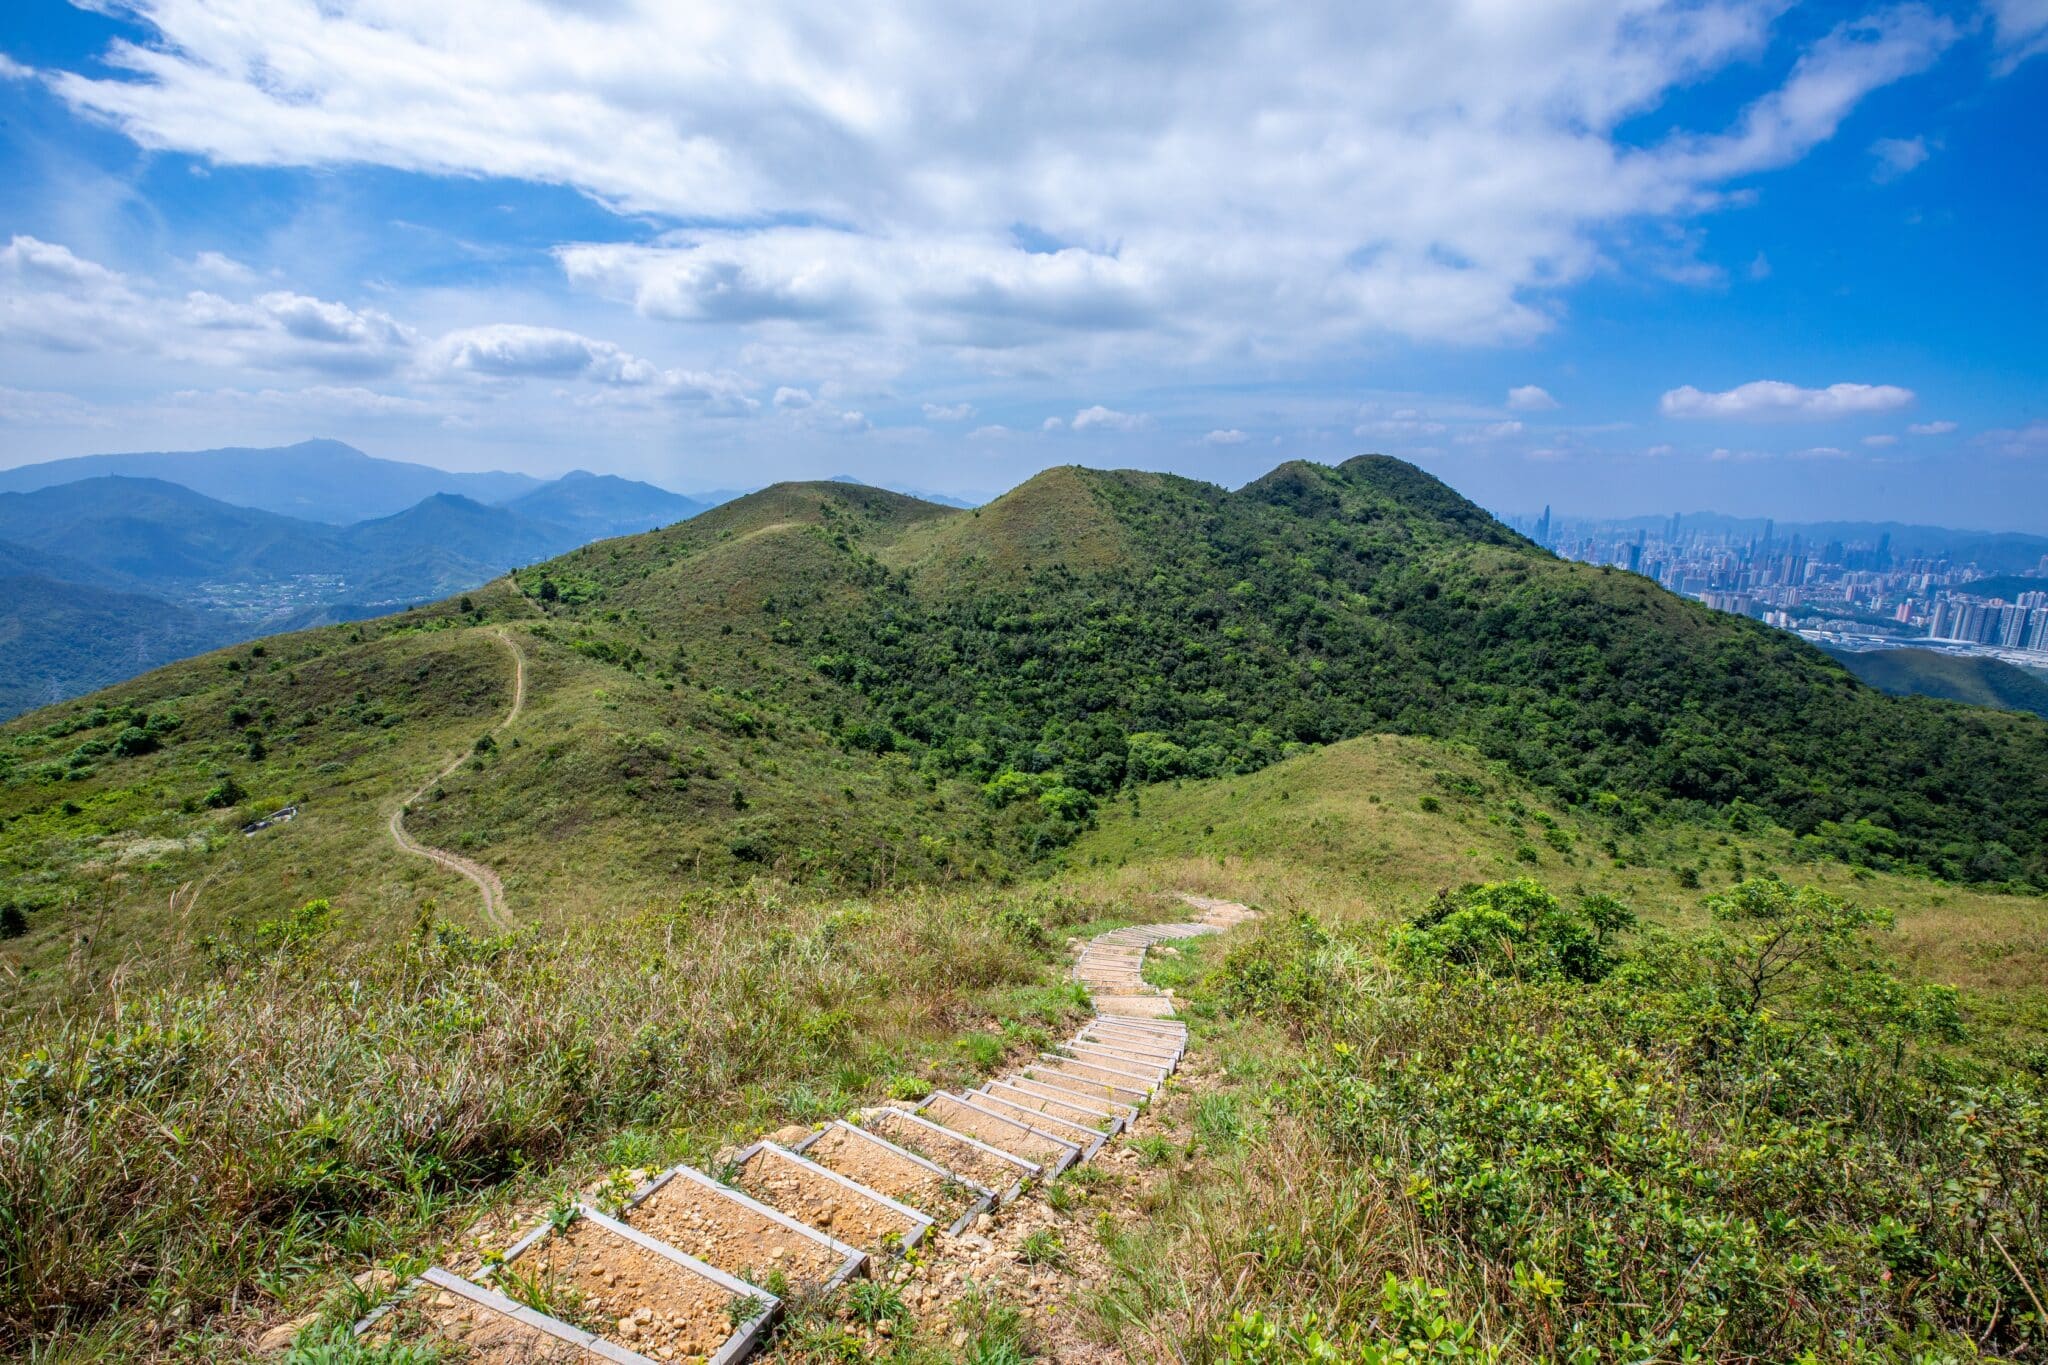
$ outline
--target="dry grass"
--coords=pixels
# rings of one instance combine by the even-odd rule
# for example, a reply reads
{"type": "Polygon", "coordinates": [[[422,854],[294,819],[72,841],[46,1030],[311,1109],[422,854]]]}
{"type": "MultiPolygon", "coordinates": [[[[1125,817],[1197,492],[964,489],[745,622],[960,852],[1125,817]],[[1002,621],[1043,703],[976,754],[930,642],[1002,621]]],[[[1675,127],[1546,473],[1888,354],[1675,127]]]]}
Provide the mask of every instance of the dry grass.
{"type": "MultiPolygon", "coordinates": [[[[63,1339],[122,1356],[212,1352],[271,1306],[316,1296],[325,1272],[347,1274],[394,1253],[428,1250],[488,1202],[603,1165],[702,1155],[727,1138],[839,1112],[906,1074],[944,1084],[972,1069],[951,1040],[970,1030],[1055,1023],[1076,1006],[1069,992],[1039,987],[1049,953],[999,929],[989,902],[921,894],[883,901],[800,901],[766,888],[689,915],[639,916],[555,936],[480,940],[446,928],[387,949],[324,943],[318,914],[278,923],[225,956],[216,980],[185,987],[103,993],[77,1014],[49,1018],[18,1034],[0,1125],[0,1341],[16,1349],[63,1339]]],[[[1042,918],[1085,912],[1044,901],[1042,918]]]]}

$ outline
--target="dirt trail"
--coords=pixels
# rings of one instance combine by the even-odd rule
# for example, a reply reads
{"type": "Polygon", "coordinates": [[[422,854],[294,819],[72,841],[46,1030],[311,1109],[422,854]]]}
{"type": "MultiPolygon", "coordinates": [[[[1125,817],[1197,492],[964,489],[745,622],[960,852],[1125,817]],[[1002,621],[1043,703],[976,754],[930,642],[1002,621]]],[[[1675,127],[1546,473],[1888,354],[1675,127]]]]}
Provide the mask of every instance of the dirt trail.
{"type": "MultiPolygon", "coordinates": [[[[495,871],[472,859],[423,844],[411,836],[404,827],[404,818],[411,805],[460,767],[471,755],[465,749],[400,803],[391,814],[388,824],[389,834],[400,851],[426,858],[470,880],[483,896],[485,917],[495,928],[508,929],[512,926],[506,910],[503,886],[495,871]]],[[[490,732],[494,736],[514,724],[523,709],[525,694],[525,668],[523,655],[506,631],[492,631],[492,636],[508,651],[513,663],[513,695],[508,713],[490,732]]]]}

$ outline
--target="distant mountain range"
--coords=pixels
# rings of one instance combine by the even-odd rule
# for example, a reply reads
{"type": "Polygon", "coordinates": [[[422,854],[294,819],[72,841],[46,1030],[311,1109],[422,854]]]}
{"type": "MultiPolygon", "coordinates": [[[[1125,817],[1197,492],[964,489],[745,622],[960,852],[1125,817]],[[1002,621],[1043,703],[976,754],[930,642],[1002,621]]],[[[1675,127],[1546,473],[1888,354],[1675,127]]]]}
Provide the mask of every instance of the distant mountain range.
{"type": "Polygon", "coordinates": [[[608,537],[650,530],[692,517],[710,504],[627,479],[578,471],[548,483],[516,474],[458,474],[372,457],[336,442],[312,441],[286,448],[86,457],[0,472],[0,518],[0,717],[90,691],[176,659],[256,635],[380,614],[473,588],[511,569],[608,537]]]}
{"type": "Polygon", "coordinates": [[[529,475],[508,472],[456,473],[418,464],[374,457],[337,440],[310,440],[279,448],[224,448],[204,451],[107,454],[59,459],[0,471],[0,492],[26,492],[110,475],[161,480],[234,505],[338,525],[393,515],[437,493],[453,493],[487,504],[503,503],[541,488],[544,482],[529,475]]]}

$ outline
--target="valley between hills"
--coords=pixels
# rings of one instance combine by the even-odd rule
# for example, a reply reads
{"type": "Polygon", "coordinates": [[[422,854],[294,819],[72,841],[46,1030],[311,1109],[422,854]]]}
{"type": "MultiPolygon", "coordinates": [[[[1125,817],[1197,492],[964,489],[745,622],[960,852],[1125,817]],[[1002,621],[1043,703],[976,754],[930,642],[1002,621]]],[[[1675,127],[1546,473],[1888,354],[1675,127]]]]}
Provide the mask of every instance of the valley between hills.
{"type": "MultiPolygon", "coordinates": [[[[781,484],[661,529],[588,545],[415,610],[234,644],[0,727],[0,856],[8,914],[1,1330],[10,1346],[86,1358],[427,1359],[346,1331],[381,1287],[550,1208],[677,1162],[712,1171],[753,1138],[997,1079],[1094,1024],[1067,976],[1081,943],[1188,914],[1173,894],[1227,898],[1262,913],[1144,962],[1145,990],[1171,989],[1199,1067],[1159,1091],[1156,1125],[1112,1134],[1125,1176],[1048,1179],[1021,1275],[953,1285],[927,1306],[914,1257],[839,1298],[804,1299],[764,1343],[773,1360],[1468,1360],[2028,1358],[2042,1340],[2048,1170],[2048,724],[2033,716],[1878,693],[1799,640],[1683,601],[1638,578],[1556,560],[1413,466],[1369,456],[1332,468],[1294,462],[1237,491],[1161,475],[1057,468],[972,511],[845,483],[781,484]]],[[[530,1284],[527,1304],[604,1329],[567,1294],[530,1284]]]]}

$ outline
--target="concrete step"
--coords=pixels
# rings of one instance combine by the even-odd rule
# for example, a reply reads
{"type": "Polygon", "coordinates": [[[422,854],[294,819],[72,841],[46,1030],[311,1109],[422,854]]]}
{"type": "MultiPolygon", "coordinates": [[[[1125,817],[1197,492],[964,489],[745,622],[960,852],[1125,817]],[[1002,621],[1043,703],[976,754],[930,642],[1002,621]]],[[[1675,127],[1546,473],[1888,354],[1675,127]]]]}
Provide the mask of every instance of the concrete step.
{"type": "Polygon", "coordinates": [[[1080,1158],[1080,1146],[1045,1129],[1003,1114],[968,1097],[950,1092],[935,1092],[916,1107],[915,1112],[943,1126],[1040,1163],[1046,1178],[1054,1177],[1080,1158]]]}
{"type": "Polygon", "coordinates": [[[798,1293],[815,1293],[835,1288],[858,1273],[867,1260],[865,1252],[685,1165],[661,1173],[635,1193],[620,1218],[626,1224],[670,1244],[727,1273],[758,1284],[777,1273],[798,1293]]]}
{"type": "Polygon", "coordinates": [[[834,1121],[793,1149],[801,1155],[923,1213],[954,1236],[995,1203],[997,1191],[897,1145],[881,1135],[842,1121],[834,1121]]]}
{"type": "Polygon", "coordinates": [[[742,1191],[804,1223],[875,1256],[892,1256],[913,1248],[933,1226],[932,1217],[772,1142],[762,1141],[742,1151],[736,1159],[738,1171],[735,1183],[742,1191]]]}
{"type": "Polygon", "coordinates": [[[580,1328],[638,1358],[736,1360],[745,1355],[781,1307],[777,1297],[582,1204],[565,1227],[546,1223],[513,1245],[485,1277],[485,1286],[516,1300],[538,1295],[561,1306],[554,1313],[574,1312],[580,1328]]]}
{"type": "Polygon", "coordinates": [[[859,1117],[859,1125],[893,1142],[900,1147],[967,1176],[983,1186],[997,1191],[997,1205],[1008,1203],[1020,1193],[1024,1182],[1039,1177],[1044,1169],[1039,1164],[895,1107],[881,1107],[864,1111],[859,1117]]]}

